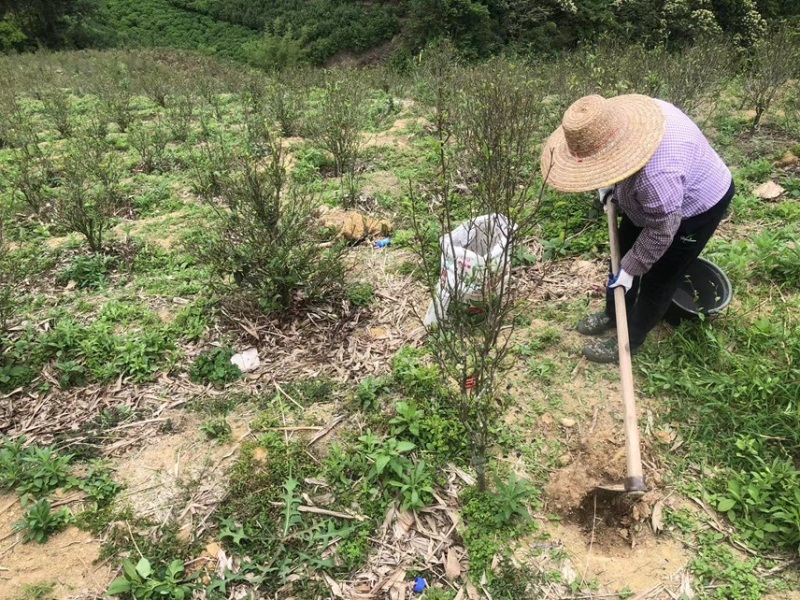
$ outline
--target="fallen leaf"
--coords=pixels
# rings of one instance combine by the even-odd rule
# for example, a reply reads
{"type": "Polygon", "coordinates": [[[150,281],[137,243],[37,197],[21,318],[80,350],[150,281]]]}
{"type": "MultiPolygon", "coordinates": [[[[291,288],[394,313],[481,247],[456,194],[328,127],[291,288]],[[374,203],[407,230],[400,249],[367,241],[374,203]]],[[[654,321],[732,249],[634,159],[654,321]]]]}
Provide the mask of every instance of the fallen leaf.
{"type": "Polygon", "coordinates": [[[783,187],[771,181],[768,181],[753,190],[753,194],[757,197],[767,200],[773,200],[778,198],[785,191],[783,187]]]}
{"type": "Polygon", "coordinates": [[[562,567],[561,572],[562,581],[568,585],[572,585],[577,578],[577,574],[572,567],[570,561],[565,561],[562,567]]]}
{"type": "Polygon", "coordinates": [[[681,584],[680,588],[678,593],[687,600],[691,600],[695,597],[695,593],[691,586],[691,580],[688,574],[684,572],[682,575],[681,584]]]}
{"type": "Polygon", "coordinates": [[[450,581],[456,580],[461,574],[461,567],[460,562],[454,548],[450,547],[447,552],[445,567],[445,576],[450,581]]]}
{"type": "Polygon", "coordinates": [[[670,432],[662,430],[658,430],[654,432],[654,437],[660,442],[666,444],[672,441],[672,437],[670,432]]]}
{"type": "Polygon", "coordinates": [[[664,509],[663,501],[658,501],[653,508],[653,510],[651,518],[651,522],[654,533],[657,534],[664,529],[663,524],[663,507],[664,509]]]}
{"type": "Polygon", "coordinates": [[[480,595],[475,586],[469,581],[467,581],[466,586],[466,590],[469,600],[481,600],[480,595]]]}
{"type": "Polygon", "coordinates": [[[333,595],[339,598],[345,598],[340,585],[327,574],[323,573],[324,578],[333,595]]]}

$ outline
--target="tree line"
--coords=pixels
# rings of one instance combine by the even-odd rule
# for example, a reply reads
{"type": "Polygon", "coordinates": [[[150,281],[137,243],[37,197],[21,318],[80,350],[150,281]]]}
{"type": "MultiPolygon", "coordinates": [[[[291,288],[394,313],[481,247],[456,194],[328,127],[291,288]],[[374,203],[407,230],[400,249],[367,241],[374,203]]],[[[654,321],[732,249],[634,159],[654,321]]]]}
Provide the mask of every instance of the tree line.
{"type": "Polygon", "coordinates": [[[0,0],[0,51],[24,51],[42,47],[62,49],[120,45],[171,46],[248,62],[260,67],[281,67],[299,63],[322,64],[343,53],[361,53],[384,46],[394,63],[403,64],[431,42],[445,37],[467,58],[482,58],[504,50],[538,54],[560,52],[584,43],[610,38],[648,44],[684,45],[703,35],[723,36],[736,45],[748,46],[764,35],[770,22],[787,19],[800,24],[800,3],[795,0],[388,0],[369,2],[350,0],[150,0],[134,3],[118,0],[0,0]]]}

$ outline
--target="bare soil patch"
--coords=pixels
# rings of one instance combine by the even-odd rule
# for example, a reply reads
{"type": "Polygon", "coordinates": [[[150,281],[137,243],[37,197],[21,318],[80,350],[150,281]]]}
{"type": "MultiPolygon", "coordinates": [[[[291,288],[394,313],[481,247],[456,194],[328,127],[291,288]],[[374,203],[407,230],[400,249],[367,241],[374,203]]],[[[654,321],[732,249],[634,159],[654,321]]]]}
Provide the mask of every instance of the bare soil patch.
{"type": "Polygon", "coordinates": [[[228,421],[233,431],[234,444],[220,444],[206,439],[201,430],[202,420],[196,415],[183,412],[173,415],[173,432],[148,438],[138,449],[115,461],[116,479],[127,487],[119,499],[129,504],[138,516],[150,519],[157,523],[164,523],[171,519],[177,519],[186,538],[201,538],[209,524],[208,520],[224,494],[225,469],[238,450],[238,443],[248,435],[249,430],[237,416],[230,416],[228,421]]]}
{"type": "Polygon", "coordinates": [[[600,594],[619,592],[626,588],[637,594],[651,590],[655,593],[647,598],[675,598],[667,590],[675,592],[679,589],[690,555],[680,542],[668,537],[644,537],[633,547],[630,543],[604,545],[601,538],[587,539],[584,529],[579,524],[566,522],[555,524],[548,524],[545,528],[552,539],[562,545],[569,558],[573,574],[578,580],[588,581],[595,580],[601,585],[600,594]]]}
{"type": "Polygon", "coordinates": [[[111,566],[106,562],[96,563],[100,555],[101,545],[99,540],[93,539],[92,535],[75,527],[71,527],[53,536],[44,545],[33,542],[26,544],[20,543],[24,534],[13,532],[13,525],[22,518],[24,512],[16,494],[0,494],[0,505],[9,507],[0,516],[0,537],[4,538],[3,547],[0,551],[0,564],[4,568],[0,575],[0,598],[10,599],[22,593],[23,586],[51,583],[55,585],[53,593],[56,598],[70,598],[83,595],[103,594],[112,577],[111,566]]]}

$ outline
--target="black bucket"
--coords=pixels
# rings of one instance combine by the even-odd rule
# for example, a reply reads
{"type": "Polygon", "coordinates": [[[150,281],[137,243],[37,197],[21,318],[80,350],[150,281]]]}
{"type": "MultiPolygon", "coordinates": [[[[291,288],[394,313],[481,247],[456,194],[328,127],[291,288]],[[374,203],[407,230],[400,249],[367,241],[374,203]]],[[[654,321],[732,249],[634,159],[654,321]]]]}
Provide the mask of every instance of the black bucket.
{"type": "Polygon", "coordinates": [[[707,318],[712,319],[719,315],[731,302],[733,294],[732,286],[728,278],[720,268],[713,263],[703,258],[697,258],[690,266],[673,297],[672,302],[664,318],[670,324],[677,325],[684,320],[698,320],[700,313],[707,318]]]}

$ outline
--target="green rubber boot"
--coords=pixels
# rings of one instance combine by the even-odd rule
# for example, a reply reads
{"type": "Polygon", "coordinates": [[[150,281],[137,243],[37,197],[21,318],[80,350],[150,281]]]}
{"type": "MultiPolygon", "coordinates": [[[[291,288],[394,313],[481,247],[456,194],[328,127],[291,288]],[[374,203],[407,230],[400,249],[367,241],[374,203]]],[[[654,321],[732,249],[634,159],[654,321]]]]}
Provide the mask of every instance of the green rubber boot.
{"type": "Polygon", "coordinates": [[[605,364],[618,362],[618,343],[616,338],[611,338],[607,340],[586,345],[583,350],[584,355],[590,362],[605,364]]]}
{"type": "Polygon", "coordinates": [[[581,320],[577,326],[577,331],[583,335],[592,336],[599,335],[615,327],[615,325],[607,315],[605,312],[599,312],[590,315],[581,320]]]}

